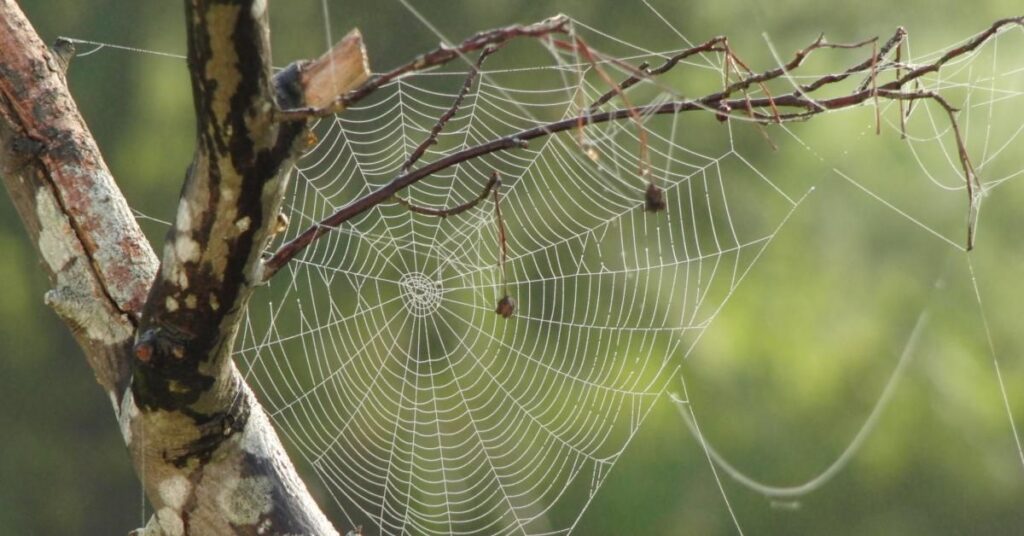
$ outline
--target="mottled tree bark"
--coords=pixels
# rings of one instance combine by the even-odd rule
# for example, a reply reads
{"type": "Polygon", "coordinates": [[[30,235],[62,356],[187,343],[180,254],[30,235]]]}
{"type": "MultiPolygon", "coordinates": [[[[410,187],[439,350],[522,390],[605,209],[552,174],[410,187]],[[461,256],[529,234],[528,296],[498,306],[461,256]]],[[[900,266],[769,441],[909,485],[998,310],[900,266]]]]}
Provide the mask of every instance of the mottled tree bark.
{"type": "Polygon", "coordinates": [[[146,534],[337,534],[299,479],[266,415],[230,359],[240,316],[254,288],[262,279],[260,256],[272,235],[289,173],[305,139],[306,121],[275,122],[274,109],[323,105],[366,79],[368,72],[359,34],[352,33],[330,53],[312,63],[295,64],[272,77],[266,0],[186,0],[189,60],[198,129],[196,151],[185,180],[175,222],[166,239],[160,264],[136,223],[66,88],[62,62],[42,43],[13,0],[0,0],[0,175],[55,286],[45,298],[73,332],[100,384],[111,398],[125,440],[156,516],[142,532],[146,534]]]}

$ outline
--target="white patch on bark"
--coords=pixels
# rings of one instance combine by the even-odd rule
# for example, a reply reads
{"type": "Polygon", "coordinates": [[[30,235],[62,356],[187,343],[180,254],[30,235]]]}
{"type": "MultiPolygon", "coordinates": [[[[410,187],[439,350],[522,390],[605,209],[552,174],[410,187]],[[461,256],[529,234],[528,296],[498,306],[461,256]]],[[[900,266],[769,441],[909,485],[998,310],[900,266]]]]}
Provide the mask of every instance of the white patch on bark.
{"type": "Polygon", "coordinates": [[[219,496],[220,510],[225,513],[232,525],[254,525],[259,522],[260,516],[270,513],[273,508],[272,497],[273,484],[269,477],[265,476],[240,477],[233,485],[229,483],[219,496]]]}
{"type": "Polygon", "coordinates": [[[79,254],[72,240],[73,231],[62,212],[55,203],[47,189],[37,189],[36,200],[37,217],[41,226],[38,241],[38,246],[44,260],[52,272],[59,273],[65,265],[79,254]]]}
{"type": "Polygon", "coordinates": [[[180,262],[195,262],[199,260],[201,254],[199,243],[186,234],[181,234],[175,241],[175,252],[180,262]]]}
{"type": "Polygon", "coordinates": [[[44,261],[56,279],[55,288],[47,292],[44,299],[60,316],[80,329],[90,339],[105,345],[114,345],[132,336],[133,332],[131,325],[124,316],[105,306],[105,298],[75,233],[68,220],[47,189],[42,188],[36,191],[35,206],[40,227],[38,246],[44,261]]]}
{"type": "Polygon", "coordinates": [[[257,406],[252,409],[241,436],[240,445],[245,452],[260,457],[266,457],[266,447],[264,429],[271,426],[270,422],[261,408],[257,406]]]}
{"type": "Polygon", "coordinates": [[[239,232],[244,232],[248,230],[251,224],[251,219],[247,216],[235,221],[235,225],[239,232]]]}
{"type": "Polygon", "coordinates": [[[107,391],[108,396],[112,404],[113,409],[115,416],[120,416],[120,408],[117,401],[117,397],[116,393],[112,390],[107,391]]]}
{"type": "Polygon", "coordinates": [[[267,5],[266,0],[256,0],[251,7],[251,14],[254,19],[259,19],[263,17],[266,11],[267,5]]]}
{"type": "Polygon", "coordinates": [[[139,230],[135,219],[105,167],[101,165],[79,165],[63,162],[58,173],[78,185],[88,185],[89,189],[77,193],[89,207],[87,218],[92,221],[92,226],[88,232],[88,239],[91,244],[91,261],[97,265],[101,274],[122,274],[126,268],[130,273],[108,280],[106,291],[121,308],[138,297],[134,294],[139,290],[136,282],[145,281],[147,286],[157,271],[158,262],[139,230]]]}
{"type": "Polygon", "coordinates": [[[169,242],[164,255],[165,260],[161,272],[163,278],[182,289],[187,289],[189,285],[188,276],[182,264],[178,262],[171,256],[169,252],[173,251],[169,242]]]}
{"type": "Polygon", "coordinates": [[[186,271],[179,264],[175,271],[177,272],[177,276],[176,281],[179,288],[183,290],[187,289],[189,285],[188,275],[186,271]]]}
{"type": "MultiPolygon", "coordinates": [[[[240,436],[240,447],[249,454],[260,458],[277,468],[281,476],[280,481],[285,494],[298,499],[302,504],[301,509],[314,517],[314,526],[321,528],[318,534],[337,536],[330,523],[316,504],[284,453],[284,449],[261,405],[254,404],[244,429],[240,436]]],[[[253,397],[251,391],[248,396],[253,397]]]]}
{"type": "Polygon", "coordinates": [[[164,505],[173,509],[178,512],[181,512],[188,498],[192,488],[191,484],[187,478],[181,475],[173,475],[159,483],[159,493],[164,505]]]}
{"type": "Polygon", "coordinates": [[[179,514],[170,508],[165,507],[157,511],[156,515],[161,528],[166,536],[184,536],[185,533],[183,520],[179,514]]]}
{"type": "Polygon", "coordinates": [[[179,204],[176,216],[175,226],[178,231],[187,233],[191,231],[191,212],[187,201],[181,201],[179,204]]]}
{"type": "Polygon", "coordinates": [[[189,309],[195,309],[197,305],[197,299],[194,294],[190,294],[186,296],[185,301],[186,307],[189,309]]]}
{"type": "Polygon", "coordinates": [[[257,260],[252,267],[249,281],[251,285],[256,286],[266,285],[269,281],[265,281],[265,274],[266,266],[263,260],[257,260]]]}
{"type": "Polygon", "coordinates": [[[165,301],[165,306],[168,312],[174,312],[178,310],[179,306],[178,302],[172,297],[168,296],[165,301]]]}
{"type": "Polygon", "coordinates": [[[145,527],[131,531],[128,536],[166,536],[160,526],[158,517],[155,515],[150,517],[149,521],[145,527]]]}
{"type": "Polygon", "coordinates": [[[126,445],[130,446],[133,438],[132,429],[132,424],[139,415],[139,409],[134,401],[132,392],[130,388],[127,388],[122,401],[120,409],[117,413],[118,415],[119,426],[126,445]]]}

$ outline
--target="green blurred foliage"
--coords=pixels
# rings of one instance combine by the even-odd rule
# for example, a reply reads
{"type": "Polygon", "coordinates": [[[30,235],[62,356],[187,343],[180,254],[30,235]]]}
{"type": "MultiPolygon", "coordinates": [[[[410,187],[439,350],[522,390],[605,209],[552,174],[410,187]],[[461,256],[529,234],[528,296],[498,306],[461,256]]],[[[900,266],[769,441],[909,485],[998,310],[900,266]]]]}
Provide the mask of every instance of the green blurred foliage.
{"type": "MultiPolygon", "coordinates": [[[[868,109],[838,118],[826,117],[794,128],[801,138],[813,140],[819,161],[782,134],[771,134],[781,149],[773,153],[752,129],[736,136],[757,167],[793,194],[818,186],[734,295],[683,367],[690,399],[709,440],[739,468],[770,483],[797,484],[822,470],[845,448],[881,393],[919,313],[927,309],[930,319],[911,364],[880,424],[850,465],[828,485],[795,504],[779,504],[722,479],[740,526],[749,534],[1018,534],[1024,532],[1024,479],[964,257],[830,172],[838,166],[948,236],[962,236],[963,196],[935,194],[891,132],[882,138],[862,135],[874,114],[868,109]]],[[[0,532],[7,534],[122,534],[141,524],[140,490],[106,400],[64,328],[41,302],[47,283],[9,202],[0,202],[0,280],[5,282],[0,308],[0,431],[0,532]]],[[[170,220],[193,141],[189,85],[184,61],[109,49],[73,60],[68,81],[131,206],[154,218],[170,220]]],[[[751,66],[774,66],[764,35],[783,56],[824,32],[837,42],[891,34],[897,24],[908,27],[915,52],[938,49],[1021,9],[1015,0],[973,2],[928,0],[837,2],[727,0],[701,3],[650,0],[678,31],[695,41],[725,33],[751,66]]],[[[658,404],[577,527],[577,534],[732,534],[736,531],[700,446],[667,400],[658,404]]],[[[1017,179],[1002,186],[986,201],[982,234],[972,259],[1013,412],[1024,416],[1024,338],[1019,329],[1024,296],[1019,280],[1024,261],[1019,209],[1024,187],[1017,179]]],[[[454,39],[482,28],[538,20],[560,11],[653,50],[679,48],[678,36],[636,0],[512,1],[459,0],[440,3],[421,0],[413,4],[446,35],[454,39]]],[[[22,4],[44,39],[66,36],[180,54],[185,50],[179,3],[57,0],[30,0],[22,4]]],[[[333,39],[352,26],[362,27],[375,67],[393,65],[439,41],[397,1],[330,1],[333,39]]],[[[318,55],[327,45],[320,1],[271,2],[276,64],[318,55]]],[[[153,242],[160,245],[163,226],[143,223],[153,242]]],[[[1009,170],[1024,168],[1019,142],[1009,170]]]]}

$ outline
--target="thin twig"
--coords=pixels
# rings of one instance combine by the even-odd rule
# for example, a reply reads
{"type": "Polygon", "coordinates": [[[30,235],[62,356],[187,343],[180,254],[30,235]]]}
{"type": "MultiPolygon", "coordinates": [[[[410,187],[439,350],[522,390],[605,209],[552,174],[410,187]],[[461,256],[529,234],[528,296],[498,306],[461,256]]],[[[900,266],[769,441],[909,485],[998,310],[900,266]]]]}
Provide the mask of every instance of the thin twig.
{"type": "MultiPolygon", "coordinates": [[[[606,103],[617,94],[630,88],[644,79],[635,75],[631,75],[627,78],[615,85],[615,87],[602,95],[590,105],[587,109],[592,112],[597,110],[601,106],[606,103]]],[[[645,61],[636,66],[636,70],[649,76],[653,72],[649,69],[650,64],[645,61]]]]}
{"type": "Polygon", "coordinates": [[[409,211],[419,214],[444,218],[458,215],[475,207],[487,197],[499,181],[498,174],[494,172],[479,195],[467,202],[451,208],[441,209],[419,206],[412,203],[408,200],[395,195],[392,197],[396,202],[406,207],[409,211]]]}
{"type": "MultiPolygon", "coordinates": [[[[606,84],[612,87],[612,91],[620,97],[627,109],[636,110],[628,98],[619,86],[600,66],[596,61],[594,53],[581,37],[575,37],[573,44],[556,41],[554,44],[565,47],[570,47],[581,54],[584,58],[594,69],[606,84]]],[[[649,178],[650,184],[654,184],[654,180],[650,177],[650,168],[647,131],[644,126],[642,117],[637,113],[633,113],[631,117],[636,126],[640,145],[639,172],[640,177],[649,178]]]]}
{"type": "Polygon", "coordinates": [[[947,114],[954,134],[961,166],[964,172],[966,189],[968,197],[968,211],[967,242],[966,247],[967,251],[973,250],[974,244],[974,228],[977,211],[977,195],[981,192],[982,186],[969,155],[956,118],[957,108],[953,107],[946,99],[936,92],[931,91],[902,92],[887,90],[878,90],[878,94],[889,98],[903,100],[915,100],[926,99],[931,100],[939,104],[947,114]]]}
{"type": "MultiPolygon", "coordinates": [[[[806,85],[801,86],[801,90],[807,93],[811,93],[827,85],[831,85],[842,81],[857,73],[862,72],[869,68],[874,60],[872,56],[860,63],[850,67],[844,71],[823,76],[806,85]]],[[[882,57],[895,45],[902,42],[906,36],[906,30],[899,26],[894,34],[880,49],[882,57]]],[[[861,83],[863,87],[858,87],[857,91],[862,91],[867,88],[868,79],[861,83]]],[[[877,42],[877,38],[860,43],[865,45],[877,42]]]]}
{"type": "MultiPolygon", "coordinates": [[[[907,136],[906,131],[906,121],[907,117],[905,111],[905,105],[903,99],[898,102],[899,110],[901,140],[905,140],[907,136]]],[[[895,58],[896,69],[895,74],[896,78],[899,79],[901,75],[901,58],[903,46],[902,39],[896,49],[895,58]]],[[[901,26],[898,30],[904,30],[901,26]]]]}
{"type": "Polygon", "coordinates": [[[303,120],[315,117],[323,117],[337,114],[371,94],[381,87],[407,74],[436,67],[491,45],[498,45],[519,37],[528,37],[537,38],[556,33],[565,33],[570,19],[562,14],[543,21],[528,25],[515,25],[479,32],[454,47],[445,45],[416,57],[412,61],[372,78],[357,88],[339,97],[329,106],[290,109],[276,111],[276,118],[281,121],[303,120]]]}
{"type": "Polygon", "coordinates": [[[877,91],[878,61],[879,56],[878,53],[877,46],[873,44],[872,51],[872,64],[870,78],[872,91],[875,95],[873,100],[874,104],[876,135],[881,135],[881,113],[877,91]]]}
{"type": "MultiPolygon", "coordinates": [[[[916,67],[896,79],[870,90],[861,90],[828,99],[811,99],[806,93],[844,80],[854,73],[869,69],[880,53],[842,72],[822,77],[792,93],[776,96],[752,98],[748,95],[741,99],[729,98],[732,93],[778,78],[799,66],[810,51],[826,46],[819,40],[802,51],[785,67],[745,77],[722,90],[698,99],[685,99],[596,113],[587,113],[530,128],[452,153],[442,158],[400,175],[382,187],[353,201],[283,245],[264,265],[264,279],[268,279],[306,247],[322,235],[390,198],[398,191],[451,166],[492,153],[525,146],[531,140],[589,125],[652,115],[705,111],[717,114],[742,107],[750,111],[750,120],[762,124],[806,120],[827,111],[856,107],[875,97],[899,101],[932,100],[944,108],[951,123],[967,185],[969,219],[967,243],[968,250],[973,247],[977,196],[981,185],[967,152],[956,117],[956,109],[938,93],[922,90],[904,91],[904,87],[911,83],[918,84],[920,78],[953,59],[974,51],[1005,26],[1024,25],[1024,16],[999,20],[961,45],[948,51],[933,63],[916,67]],[[793,112],[780,113],[780,108],[793,109],[793,112]]],[[[901,27],[877,52],[886,53],[904,40],[906,34],[901,27]]],[[[851,48],[868,44],[870,40],[863,43],[831,48],[851,48]]]]}
{"type": "MultiPolygon", "coordinates": [[[[727,97],[730,93],[730,75],[733,70],[743,82],[743,76],[736,65],[743,65],[752,80],[764,75],[755,75],[734,55],[726,39],[725,46],[726,53],[723,84],[725,88],[723,92],[727,97]]],[[[779,118],[780,113],[775,105],[770,93],[765,85],[765,80],[759,80],[755,83],[759,84],[771,104],[771,110],[776,123],[782,122],[779,118]]],[[[751,99],[748,89],[750,84],[739,86],[744,98],[745,109],[749,117],[753,120],[755,113],[751,105],[751,99]]],[[[774,143],[761,122],[753,121],[762,137],[775,152],[779,147],[774,143]]],[[[822,34],[811,48],[823,40],[822,34]]],[[[720,104],[718,109],[723,110],[729,108],[720,104]]],[[[785,70],[780,70],[778,77],[785,73],[785,70]]],[[[721,121],[721,114],[717,116],[721,121]]]]}
{"type": "Polygon", "coordinates": [[[432,128],[429,134],[408,157],[400,169],[400,173],[405,173],[420,159],[429,147],[436,144],[439,135],[446,125],[457,113],[464,99],[471,89],[482,66],[487,57],[497,51],[500,45],[488,45],[483,49],[475,63],[470,69],[459,92],[450,107],[438,120],[432,128]]]}
{"type": "Polygon", "coordinates": [[[500,208],[500,179],[494,191],[495,216],[498,234],[499,250],[499,265],[503,295],[498,301],[495,311],[498,315],[506,319],[510,318],[515,312],[517,305],[516,300],[509,294],[507,269],[506,264],[508,252],[507,246],[506,231],[500,208]]]}
{"type": "Polygon", "coordinates": [[[508,282],[506,264],[508,252],[505,226],[501,212],[500,205],[500,180],[495,172],[493,176],[497,183],[493,193],[495,208],[495,215],[498,233],[499,251],[499,263],[502,279],[502,284],[504,291],[504,295],[508,297],[508,282]]]}
{"type": "MultiPolygon", "coordinates": [[[[764,82],[768,81],[760,79],[760,75],[756,75],[732,50],[727,44],[727,53],[729,61],[732,61],[746,72],[749,77],[744,80],[748,82],[743,88],[744,92],[750,85],[750,80],[759,86],[768,99],[769,105],[773,113],[777,116],[779,112],[775,104],[771,93],[764,82]]],[[[781,76],[784,72],[777,75],[781,76]]]]}
{"type": "MultiPolygon", "coordinates": [[[[619,90],[624,91],[642,80],[648,80],[669,71],[683,60],[695,55],[715,51],[724,51],[724,48],[718,48],[725,40],[725,36],[718,36],[699,45],[683,50],[667,59],[663,64],[656,68],[648,70],[646,66],[646,62],[637,67],[632,75],[619,84],[619,90]]],[[[592,113],[609,101],[618,93],[613,88],[597,99],[589,108],[592,113]]]]}
{"type": "Polygon", "coordinates": [[[924,65],[912,70],[900,78],[885,85],[880,89],[896,89],[903,86],[908,82],[919,78],[929,73],[937,71],[944,65],[951,60],[972,52],[1005,27],[1015,25],[1024,25],[1024,16],[1020,16],[998,20],[987,29],[964,42],[963,44],[948,51],[937,60],[932,63],[924,65]]]}

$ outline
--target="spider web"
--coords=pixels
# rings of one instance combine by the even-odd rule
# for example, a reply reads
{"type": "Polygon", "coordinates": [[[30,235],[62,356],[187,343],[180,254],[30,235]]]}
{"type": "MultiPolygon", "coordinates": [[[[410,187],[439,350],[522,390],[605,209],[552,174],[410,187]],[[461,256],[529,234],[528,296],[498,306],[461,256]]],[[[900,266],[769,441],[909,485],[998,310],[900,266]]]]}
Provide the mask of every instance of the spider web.
{"type": "MultiPolygon", "coordinates": [[[[459,165],[412,186],[405,194],[414,204],[441,209],[472,200],[491,171],[500,173],[509,245],[508,292],[520,302],[516,314],[506,321],[493,312],[503,292],[492,201],[463,216],[442,219],[411,213],[398,204],[382,204],[315,243],[280,276],[268,305],[251,309],[239,354],[276,423],[295,444],[353,525],[366,524],[383,534],[550,534],[570,532],[694,344],[813,186],[783,182],[757,169],[738,147],[733,124],[717,125],[707,117],[645,117],[652,166],[670,204],[662,215],[644,212],[636,130],[628,121],[590,127],[585,132],[551,136],[525,149],[489,155],[459,165]]],[[[387,183],[455,97],[465,73],[457,69],[404,77],[368,103],[318,125],[319,142],[300,163],[289,202],[290,238],[358,196],[387,183]]],[[[573,54],[549,50],[516,67],[487,68],[425,161],[551,120],[574,116],[608,89],[588,62],[573,54]]],[[[927,177],[945,190],[963,190],[945,121],[923,105],[907,127],[910,145],[927,177]],[[941,152],[941,169],[929,170],[927,151],[941,152]]],[[[1004,90],[991,79],[956,81],[973,60],[928,83],[944,91],[967,90],[971,110],[1021,96],[1020,90],[1004,90]]],[[[608,48],[622,45],[611,37],[577,21],[575,27],[608,48]]],[[[961,244],[894,206],[901,214],[960,250],[961,244]]],[[[687,67],[721,73],[720,58],[692,62],[687,67]]],[[[674,52],[634,51],[629,61],[658,60],[674,52]]],[[[989,148],[988,133],[980,169],[1007,146],[989,148]]],[[[677,96],[655,86],[653,100],[677,96]]],[[[866,186],[834,170],[875,197],[866,186]]]]}
{"type": "MultiPolygon", "coordinates": [[[[586,143],[595,159],[579,149],[578,133],[546,137],[525,149],[489,155],[449,169],[411,187],[404,195],[418,205],[440,208],[470,201],[493,170],[502,176],[502,210],[508,235],[508,293],[518,301],[518,311],[506,321],[493,311],[503,293],[492,199],[468,214],[444,219],[415,214],[394,203],[381,205],[319,240],[272,283],[274,296],[266,306],[252,306],[237,354],[277,425],[295,444],[354,525],[364,523],[382,534],[568,533],[679,367],[679,362],[800,200],[755,169],[731,144],[730,125],[713,124],[719,138],[706,153],[686,146],[694,120],[645,117],[652,165],[669,202],[665,213],[644,212],[645,181],[637,172],[637,133],[627,122],[585,129],[586,143]],[[758,199],[767,215],[762,222],[736,218],[729,205],[733,198],[758,199]]],[[[356,197],[387,183],[454,99],[466,73],[459,70],[404,77],[371,101],[317,125],[318,142],[299,163],[288,205],[288,239],[356,197]]],[[[532,65],[486,70],[425,160],[547,121],[574,116],[606,91],[584,59],[524,44],[532,65]]]]}
{"type": "MultiPolygon", "coordinates": [[[[644,117],[654,175],[666,192],[667,210],[654,215],[643,210],[646,179],[638,174],[638,129],[626,120],[535,140],[529,147],[480,157],[441,172],[402,192],[416,205],[447,208],[474,199],[492,171],[502,175],[502,208],[508,235],[507,292],[519,302],[515,315],[503,320],[493,310],[504,291],[492,199],[457,217],[437,218],[412,213],[396,203],[381,204],[321,238],[296,258],[252,301],[238,345],[237,360],[282,434],[320,480],[351,526],[365,525],[371,534],[566,534],[571,532],[658,400],[677,387],[681,363],[819,181],[776,174],[755,163],[770,151],[757,129],[738,118],[720,125],[711,114],[644,117]]],[[[300,161],[285,205],[291,226],[277,240],[281,244],[357,197],[387,183],[454,99],[465,77],[465,64],[402,78],[340,116],[318,122],[316,143],[300,161]]],[[[457,114],[424,157],[426,161],[542,123],[575,115],[609,89],[589,62],[572,53],[523,42],[492,57],[457,114]]],[[[819,161],[831,178],[846,181],[952,251],[963,251],[963,180],[946,118],[932,105],[915,106],[901,127],[896,103],[881,103],[882,126],[890,139],[904,132],[923,188],[941,197],[940,210],[924,210],[886,177],[876,180],[830,163],[798,126],[778,126],[768,134],[785,154],[819,161]]],[[[1020,178],[1020,121],[996,121],[1022,108],[1024,67],[1008,63],[1023,34],[1018,27],[923,81],[962,107],[965,139],[989,193],[1020,178]]],[[[793,491],[757,482],[726,461],[702,436],[686,392],[676,400],[713,467],[764,495],[790,496],[793,491]]],[[[675,51],[652,52],[574,20],[574,27],[595,47],[634,64],[647,60],[656,65],[675,51]]],[[[987,318],[984,327],[1012,433],[1024,458],[987,318]]],[[[845,463],[863,440],[859,432],[838,461],[799,491],[816,490],[845,463]]],[[[709,55],[686,63],[685,68],[714,80],[722,58],[709,55]]],[[[678,97],[667,82],[636,87],[651,102],[678,97]]],[[[853,115],[858,125],[874,113],[866,107],[815,119],[815,124],[853,115]]],[[[796,83],[824,74],[811,71],[790,77],[796,83]]],[[[910,63],[924,63],[937,57],[938,52],[913,57],[910,63]]],[[[877,401],[880,412],[890,396],[888,386],[877,401]]],[[[868,434],[877,416],[874,410],[862,430],[868,434]]],[[[905,366],[902,358],[893,373],[893,386],[905,366]]],[[[859,138],[874,136],[873,120],[859,138]]],[[[982,292],[972,278],[981,314],[982,292]]]]}

